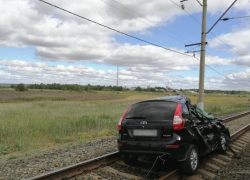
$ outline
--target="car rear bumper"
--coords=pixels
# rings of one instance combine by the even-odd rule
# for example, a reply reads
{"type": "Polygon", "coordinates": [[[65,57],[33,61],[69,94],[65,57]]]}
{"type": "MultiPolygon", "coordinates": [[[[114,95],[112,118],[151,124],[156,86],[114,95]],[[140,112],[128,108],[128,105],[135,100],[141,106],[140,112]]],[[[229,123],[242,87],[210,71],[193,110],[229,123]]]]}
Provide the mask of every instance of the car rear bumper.
{"type": "Polygon", "coordinates": [[[132,141],[122,141],[118,140],[118,143],[121,145],[117,147],[121,155],[128,154],[126,155],[131,155],[150,156],[155,156],[164,155],[164,154],[168,157],[173,158],[178,161],[182,161],[186,160],[186,153],[188,148],[188,144],[187,143],[179,144],[179,147],[177,148],[170,148],[166,146],[170,144],[165,142],[158,142],[132,141]]]}

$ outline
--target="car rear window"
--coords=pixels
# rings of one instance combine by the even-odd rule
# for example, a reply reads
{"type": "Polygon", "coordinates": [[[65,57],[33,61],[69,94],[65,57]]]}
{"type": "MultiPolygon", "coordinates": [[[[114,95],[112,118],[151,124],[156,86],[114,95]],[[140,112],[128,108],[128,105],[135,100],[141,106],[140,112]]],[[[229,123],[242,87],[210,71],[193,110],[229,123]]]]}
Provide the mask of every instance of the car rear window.
{"type": "Polygon", "coordinates": [[[176,107],[177,107],[177,103],[173,102],[159,101],[150,101],[148,102],[144,102],[138,103],[133,105],[128,112],[125,117],[126,118],[139,117],[144,117],[149,120],[173,120],[174,115],[176,107]]]}

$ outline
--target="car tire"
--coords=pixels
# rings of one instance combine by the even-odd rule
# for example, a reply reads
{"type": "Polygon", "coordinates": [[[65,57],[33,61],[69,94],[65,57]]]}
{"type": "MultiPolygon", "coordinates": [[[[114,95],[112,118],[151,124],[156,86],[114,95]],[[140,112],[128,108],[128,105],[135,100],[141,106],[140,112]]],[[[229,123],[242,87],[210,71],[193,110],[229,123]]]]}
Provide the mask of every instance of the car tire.
{"type": "Polygon", "coordinates": [[[225,154],[227,150],[227,144],[226,146],[227,140],[227,138],[225,134],[223,133],[221,133],[220,136],[220,140],[219,149],[220,153],[225,154]]]}
{"type": "Polygon", "coordinates": [[[185,161],[181,161],[180,164],[180,169],[185,173],[189,175],[193,175],[197,171],[199,162],[199,155],[197,147],[195,145],[191,144],[188,149],[186,153],[187,153],[187,159],[185,161]]]}
{"type": "Polygon", "coordinates": [[[122,157],[121,158],[124,163],[131,165],[131,164],[135,164],[137,162],[138,158],[138,156],[132,156],[126,155],[122,155],[122,157]]]}

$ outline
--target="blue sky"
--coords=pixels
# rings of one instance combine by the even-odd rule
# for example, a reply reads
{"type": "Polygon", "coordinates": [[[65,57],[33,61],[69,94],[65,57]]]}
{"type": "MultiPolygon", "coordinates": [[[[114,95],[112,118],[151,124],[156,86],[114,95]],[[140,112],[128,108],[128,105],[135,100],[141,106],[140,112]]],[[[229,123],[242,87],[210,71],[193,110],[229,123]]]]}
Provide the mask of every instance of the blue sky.
{"type": "MultiPolygon", "coordinates": [[[[7,27],[0,30],[0,67],[1,83],[64,83],[116,85],[116,70],[119,65],[120,85],[129,87],[136,86],[167,86],[169,81],[177,88],[198,88],[199,62],[192,57],[188,57],[164,50],[117,33],[51,7],[38,1],[24,0],[14,0],[8,1],[0,0],[0,8],[4,15],[0,22],[1,27],[7,27]]],[[[170,1],[162,1],[152,2],[148,0],[140,0],[133,2],[127,0],[123,1],[103,0],[132,15],[129,16],[99,0],[85,1],[76,0],[70,1],[49,0],[49,2],[95,21],[142,39],[179,52],[184,52],[194,47],[185,47],[185,44],[200,43],[201,25],[180,8],[170,1]],[[123,7],[127,7],[140,14],[142,18],[123,7]],[[169,35],[181,41],[178,41],[168,36],[169,35]],[[122,6],[115,2],[119,2],[122,6]],[[175,34],[168,32],[169,30],[175,34]]],[[[221,21],[211,31],[228,45],[226,45],[217,40],[210,32],[207,36],[206,57],[206,63],[217,71],[237,82],[236,85],[211,69],[206,68],[205,89],[250,90],[250,86],[245,84],[249,82],[250,48],[250,39],[249,18],[235,20],[221,21]],[[241,82],[245,82],[243,87],[241,82]]],[[[222,0],[219,4],[216,0],[209,0],[208,4],[207,25],[207,31],[233,1],[222,0]]],[[[239,0],[224,17],[236,17],[249,15],[250,3],[246,0],[239,0]]],[[[202,8],[195,0],[184,1],[185,9],[195,18],[201,22],[202,8]]],[[[181,5],[179,1],[173,0],[176,4],[181,5]]],[[[199,52],[195,57],[200,58],[199,52]]],[[[201,50],[198,46],[195,50],[201,50]]]]}

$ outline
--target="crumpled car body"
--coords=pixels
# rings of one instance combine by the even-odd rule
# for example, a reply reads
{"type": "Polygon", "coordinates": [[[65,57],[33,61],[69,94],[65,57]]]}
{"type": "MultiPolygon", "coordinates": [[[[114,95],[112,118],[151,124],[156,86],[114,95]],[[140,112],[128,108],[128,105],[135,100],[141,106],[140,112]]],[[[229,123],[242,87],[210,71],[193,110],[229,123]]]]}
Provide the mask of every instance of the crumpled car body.
{"type": "Polygon", "coordinates": [[[203,154],[207,153],[220,148],[220,134],[222,133],[226,135],[227,141],[231,140],[230,139],[230,134],[229,130],[222,121],[221,119],[215,118],[211,115],[209,115],[204,111],[195,105],[190,105],[193,121],[194,121],[196,125],[194,128],[197,133],[197,134],[204,143],[205,146],[204,146],[200,148],[204,149],[203,154]]]}
{"type": "Polygon", "coordinates": [[[200,109],[195,105],[191,105],[191,100],[185,96],[170,96],[138,102],[129,107],[120,120],[118,124],[119,133],[117,141],[118,149],[124,162],[128,163],[135,162],[139,156],[162,156],[175,159],[176,161],[180,162],[180,166],[183,171],[189,174],[194,174],[197,168],[200,156],[219,149],[223,154],[227,150],[226,143],[230,138],[230,134],[228,129],[221,120],[213,117],[200,109]]]}

